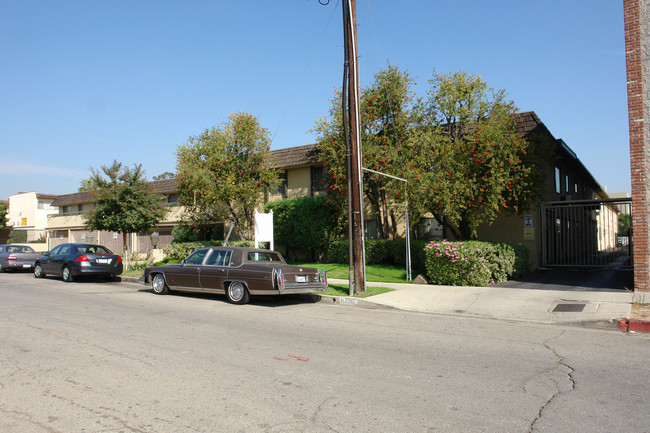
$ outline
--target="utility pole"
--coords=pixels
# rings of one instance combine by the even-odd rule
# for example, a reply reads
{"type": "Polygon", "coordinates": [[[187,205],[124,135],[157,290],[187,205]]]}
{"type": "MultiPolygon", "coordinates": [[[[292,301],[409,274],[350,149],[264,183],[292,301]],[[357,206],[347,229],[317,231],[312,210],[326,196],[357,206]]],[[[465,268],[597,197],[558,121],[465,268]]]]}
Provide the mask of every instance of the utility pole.
{"type": "Polygon", "coordinates": [[[362,156],[360,140],[359,111],[357,34],[356,29],[356,0],[343,0],[343,17],[345,49],[345,67],[342,100],[347,149],[349,224],[350,260],[350,295],[356,293],[365,292],[365,258],[363,216],[363,199],[362,156]],[[347,93],[347,101],[344,99],[347,93]],[[347,123],[345,117],[347,111],[347,123]]]}

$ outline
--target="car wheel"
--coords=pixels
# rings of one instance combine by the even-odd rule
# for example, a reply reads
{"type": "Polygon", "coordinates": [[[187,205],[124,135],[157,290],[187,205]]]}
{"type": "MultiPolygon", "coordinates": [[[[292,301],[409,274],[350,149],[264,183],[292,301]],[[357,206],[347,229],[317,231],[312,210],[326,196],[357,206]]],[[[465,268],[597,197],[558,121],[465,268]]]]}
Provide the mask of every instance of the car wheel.
{"type": "Polygon", "coordinates": [[[247,289],[244,284],[238,281],[236,281],[229,284],[227,291],[227,296],[229,301],[234,304],[244,304],[248,302],[250,297],[247,289]]]}
{"type": "Polygon", "coordinates": [[[64,282],[70,282],[74,280],[74,278],[68,266],[64,266],[62,270],[62,278],[64,282]]]}
{"type": "Polygon", "coordinates": [[[47,274],[43,273],[42,268],[40,264],[36,264],[34,268],[34,274],[35,278],[41,278],[45,276],[47,274]]]}
{"type": "Polygon", "coordinates": [[[154,293],[159,295],[163,295],[167,294],[169,290],[164,278],[165,277],[161,274],[157,274],[153,277],[152,282],[152,288],[154,293]]]}

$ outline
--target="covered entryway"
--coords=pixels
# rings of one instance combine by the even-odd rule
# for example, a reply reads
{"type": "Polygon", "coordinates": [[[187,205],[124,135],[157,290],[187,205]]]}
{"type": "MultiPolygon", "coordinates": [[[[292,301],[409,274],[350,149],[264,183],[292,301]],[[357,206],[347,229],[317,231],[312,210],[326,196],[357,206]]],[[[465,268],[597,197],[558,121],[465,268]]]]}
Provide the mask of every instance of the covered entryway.
{"type": "Polygon", "coordinates": [[[542,267],[580,267],[599,268],[612,267],[633,268],[632,253],[631,199],[609,199],[548,202],[542,205],[542,267]]]}

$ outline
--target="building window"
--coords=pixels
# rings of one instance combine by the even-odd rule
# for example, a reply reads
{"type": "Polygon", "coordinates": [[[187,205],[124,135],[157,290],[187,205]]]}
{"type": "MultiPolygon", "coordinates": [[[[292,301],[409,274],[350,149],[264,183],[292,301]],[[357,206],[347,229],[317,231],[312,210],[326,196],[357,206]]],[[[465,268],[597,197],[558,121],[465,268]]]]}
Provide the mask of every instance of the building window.
{"type": "Polygon", "coordinates": [[[557,194],[560,194],[561,192],[561,176],[559,167],[556,166],[555,169],[555,190],[557,194]]]}
{"type": "Polygon", "coordinates": [[[278,183],[271,189],[270,194],[273,195],[280,195],[284,198],[288,197],[287,196],[287,170],[284,170],[279,174],[278,183]]]}
{"type": "Polygon", "coordinates": [[[83,211],[83,205],[81,204],[80,203],[77,207],[77,209],[78,213],[82,213],[83,211]]]}
{"type": "Polygon", "coordinates": [[[167,204],[171,205],[175,205],[178,204],[179,200],[179,198],[178,194],[174,193],[173,194],[169,194],[167,197],[167,204]]]}
{"type": "Polygon", "coordinates": [[[435,218],[423,218],[421,222],[415,231],[416,238],[420,240],[442,240],[444,235],[443,227],[438,222],[435,218]]]}
{"type": "Polygon", "coordinates": [[[366,240],[371,239],[377,239],[377,223],[376,219],[371,219],[369,220],[364,220],[364,226],[365,238],[366,240]]]}
{"type": "Polygon", "coordinates": [[[570,192],[569,187],[569,177],[567,174],[565,177],[565,192],[570,192]]]}
{"type": "Polygon", "coordinates": [[[60,209],[60,213],[63,214],[68,214],[72,211],[71,210],[70,206],[61,206],[60,209]]]}
{"type": "Polygon", "coordinates": [[[326,189],[326,170],[324,166],[315,167],[311,166],[311,189],[312,195],[318,192],[324,192],[326,189]]]}

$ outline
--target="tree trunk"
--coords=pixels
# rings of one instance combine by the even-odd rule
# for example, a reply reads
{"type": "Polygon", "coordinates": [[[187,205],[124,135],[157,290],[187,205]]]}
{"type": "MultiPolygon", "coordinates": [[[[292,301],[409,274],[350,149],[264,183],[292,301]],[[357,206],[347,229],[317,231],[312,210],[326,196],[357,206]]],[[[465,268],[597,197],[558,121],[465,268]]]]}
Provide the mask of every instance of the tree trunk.
{"type": "Polygon", "coordinates": [[[128,233],[123,232],[122,235],[123,240],[124,258],[124,265],[125,269],[129,269],[130,265],[130,257],[128,243],[128,233]]]}

